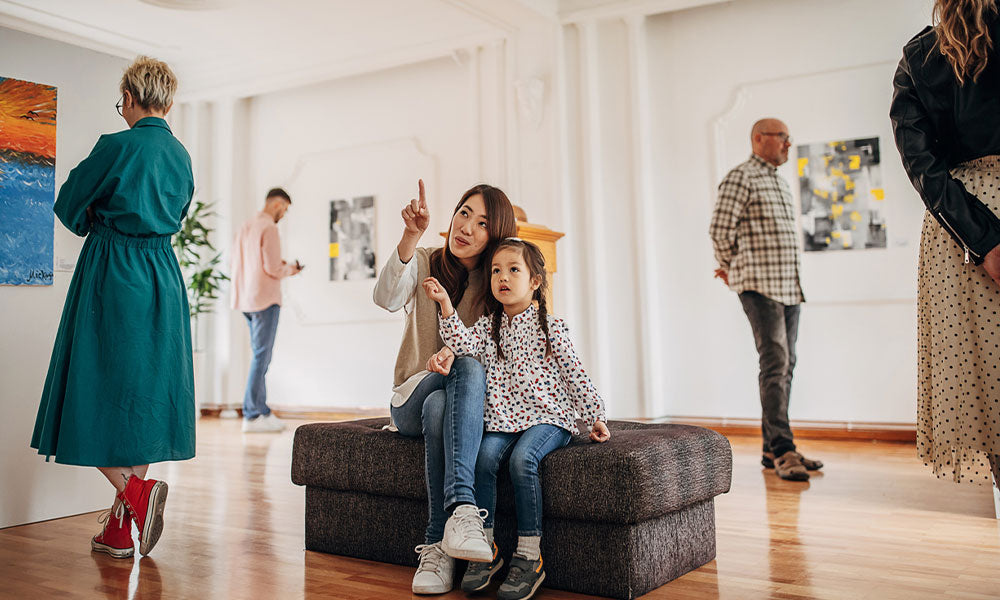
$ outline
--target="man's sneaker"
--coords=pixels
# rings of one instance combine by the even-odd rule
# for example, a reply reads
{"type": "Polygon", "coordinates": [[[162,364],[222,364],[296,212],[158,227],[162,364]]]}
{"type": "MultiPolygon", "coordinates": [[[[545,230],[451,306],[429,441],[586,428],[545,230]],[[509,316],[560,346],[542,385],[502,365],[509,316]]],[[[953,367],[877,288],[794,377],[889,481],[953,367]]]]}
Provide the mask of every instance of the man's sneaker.
{"type": "Polygon", "coordinates": [[[545,578],[542,558],[532,561],[514,553],[511,560],[510,568],[507,577],[498,590],[498,600],[526,600],[533,596],[545,578]]]}
{"type": "Polygon", "coordinates": [[[788,451],[775,459],[775,473],[782,479],[793,481],[807,481],[810,477],[805,467],[801,461],[801,456],[796,452],[792,451],[788,451]]]}
{"type": "MultiPolygon", "coordinates": [[[[813,471],[821,469],[824,465],[821,461],[807,458],[795,451],[804,467],[809,471],[813,471]]],[[[774,468],[774,455],[770,452],[763,452],[762,456],[761,463],[765,468],[774,468]]]]}
{"type": "Polygon", "coordinates": [[[274,433],[281,432],[284,428],[283,422],[272,414],[264,416],[259,416],[253,419],[244,419],[242,426],[242,431],[246,433],[274,433]]]}
{"type": "Polygon", "coordinates": [[[93,551],[106,553],[115,558],[131,558],[134,554],[134,546],[131,534],[131,520],[123,503],[119,503],[113,514],[111,509],[102,512],[98,519],[104,526],[102,532],[94,536],[91,543],[93,551]]]}
{"type": "Polygon", "coordinates": [[[162,532],[163,526],[163,512],[169,486],[164,482],[152,479],[144,480],[134,475],[128,478],[125,489],[118,496],[128,510],[136,524],[139,533],[140,553],[146,555],[150,552],[157,542],[162,532]]]}
{"type": "Polygon", "coordinates": [[[451,591],[453,585],[454,571],[454,560],[442,551],[440,542],[432,544],[418,545],[414,550],[419,553],[419,564],[412,583],[412,592],[418,594],[442,594],[451,591]]]}
{"type": "Polygon", "coordinates": [[[493,560],[493,552],[486,537],[483,526],[488,511],[469,504],[464,504],[457,507],[445,525],[444,535],[441,545],[444,552],[453,558],[482,562],[488,562],[493,560]]]}
{"type": "Polygon", "coordinates": [[[469,562],[461,583],[461,587],[463,591],[469,593],[481,591],[489,585],[492,578],[499,570],[504,563],[503,559],[499,556],[498,549],[495,543],[493,545],[493,558],[491,562],[469,562]]]}

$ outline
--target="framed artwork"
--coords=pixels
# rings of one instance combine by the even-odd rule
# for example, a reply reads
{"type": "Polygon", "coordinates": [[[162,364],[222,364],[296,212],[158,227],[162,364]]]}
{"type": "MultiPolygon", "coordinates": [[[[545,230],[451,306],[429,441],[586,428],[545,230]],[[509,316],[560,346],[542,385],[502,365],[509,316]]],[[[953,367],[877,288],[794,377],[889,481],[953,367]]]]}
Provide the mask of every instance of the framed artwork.
{"type": "Polygon", "coordinates": [[[56,141],[56,87],[9,78],[0,77],[0,216],[0,285],[51,285],[53,276],[53,243],[56,141]]]}
{"type": "Polygon", "coordinates": [[[374,279],[376,275],[376,262],[373,237],[375,210],[375,196],[360,196],[350,200],[338,199],[330,201],[329,238],[329,281],[374,279]]]}
{"type": "Polygon", "coordinates": [[[797,170],[801,195],[802,225],[805,251],[832,251],[887,248],[885,212],[883,206],[885,198],[880,163],[879,138],[874,138],[835,141],[798,146],[797,170]]]}

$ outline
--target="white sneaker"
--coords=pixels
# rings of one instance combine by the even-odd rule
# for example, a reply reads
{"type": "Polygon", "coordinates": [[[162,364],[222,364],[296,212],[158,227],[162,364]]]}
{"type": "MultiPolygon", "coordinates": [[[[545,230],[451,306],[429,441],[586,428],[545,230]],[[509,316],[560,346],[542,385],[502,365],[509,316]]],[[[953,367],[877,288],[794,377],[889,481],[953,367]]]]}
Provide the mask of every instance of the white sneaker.
{"type": "Polygon", "coordinates": [[[265,418],[268,419],[272,426],[278,428],[278,431],[282,431],[286,428],[284,421],[279,418],[272,412],[268,414],[265,418]]]}
{"type": "Polygon", "coordinates": [[[440,542],[432,544],[418,545],[414,550],[419,553],[419,564],[412,583],[412,592],[418,594],[443,594],[452,590],[454,578],[454,560],[442,551],[440,542]]]}
{"type": "Polygon", "coordinates": [[[260,416],[253,419],[243,419],[242,431],[246,433],[276,433],[284,430],[284,424],[270,413],[268,416],[260,416]]]}
{"type": "Polygon", "coordinates": [[[483,523],[488,511],[469,504],[463,504],[456,508],[452,515],[445,524],[444,537],[441,543],[443,551],[452,558],[482,562],[490,562],[493,558],[492,547],[487,540],[484,530],[483,523]]]}

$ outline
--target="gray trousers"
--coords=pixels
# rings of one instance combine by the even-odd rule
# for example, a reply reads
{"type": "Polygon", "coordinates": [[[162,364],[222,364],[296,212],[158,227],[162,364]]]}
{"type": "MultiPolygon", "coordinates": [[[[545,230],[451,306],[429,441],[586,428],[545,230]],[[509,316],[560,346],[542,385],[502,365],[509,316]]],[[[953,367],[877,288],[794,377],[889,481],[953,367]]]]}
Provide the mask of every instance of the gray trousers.
{"type": "Polygon", "coordinates": [[[799,304],[788,306],[752,291],[746,291],[738,295],[750,323],[759,357],[759,389],[762,413],[763,452],[773,452],[776,457],[796,449],[788,418],[788,408],[792,377],[796,361],[795,345],[797,336],[800,308],[799,304]]]}

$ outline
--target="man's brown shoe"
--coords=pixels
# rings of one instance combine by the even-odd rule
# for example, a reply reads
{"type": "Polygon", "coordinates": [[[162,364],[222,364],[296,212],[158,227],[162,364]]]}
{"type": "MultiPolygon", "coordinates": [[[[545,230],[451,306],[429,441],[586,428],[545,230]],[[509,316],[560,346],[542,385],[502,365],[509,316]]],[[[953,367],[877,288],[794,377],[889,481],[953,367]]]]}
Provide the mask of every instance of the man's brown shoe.
{"type": "Polygon", "coordinates": [[[806,469],[801,460],[801,455],[793,451],[789,451],[780,456],[775,459],[775,470],[777,475],[782,479],[794,481],[807,481],[810,477],[806,469]]]}
{"type": "MultiPolygon", "coordinates": [[[[810,471],[819,470],[824,466],[822,462],[818,460],[810,459],[804,457],[800,453],[796,452],[798,455],[800,460],[805,468],[810,471]]],[[[762,456],[761,463],[765,468],[774,468],[774,455],[770,452],[763,452],[762,456]]]]}

